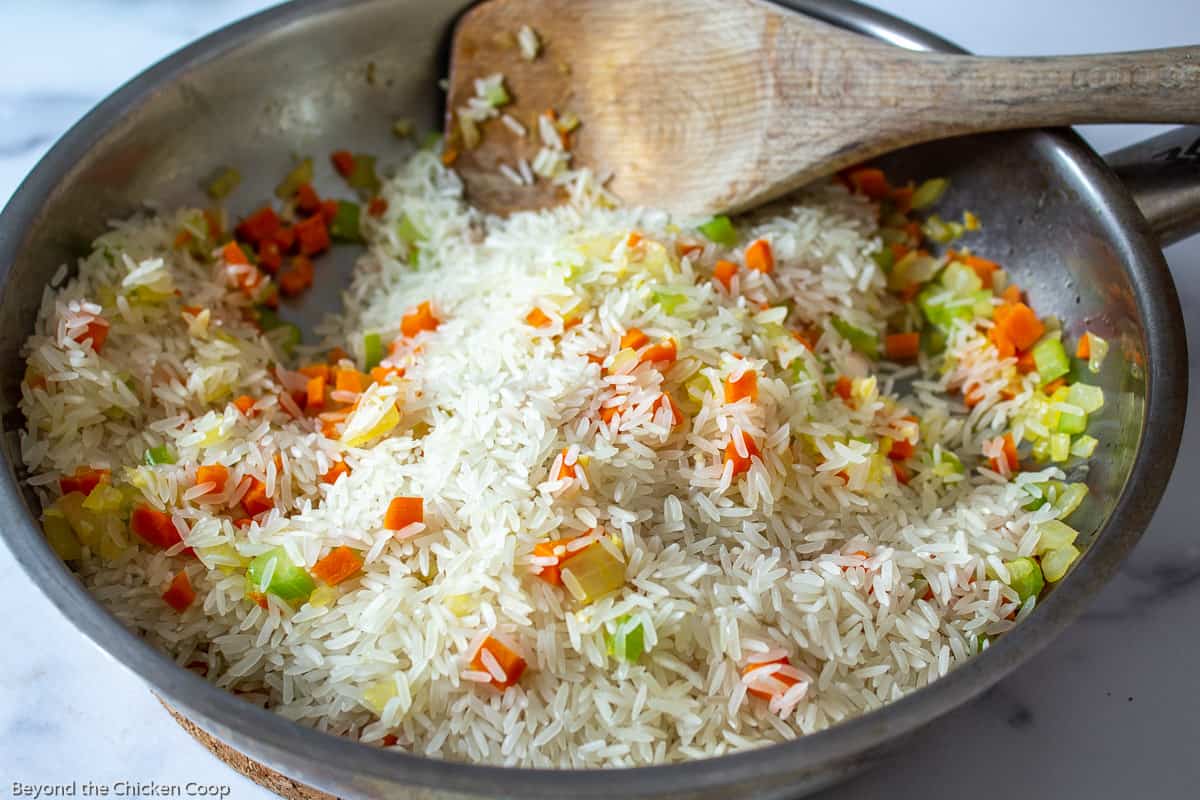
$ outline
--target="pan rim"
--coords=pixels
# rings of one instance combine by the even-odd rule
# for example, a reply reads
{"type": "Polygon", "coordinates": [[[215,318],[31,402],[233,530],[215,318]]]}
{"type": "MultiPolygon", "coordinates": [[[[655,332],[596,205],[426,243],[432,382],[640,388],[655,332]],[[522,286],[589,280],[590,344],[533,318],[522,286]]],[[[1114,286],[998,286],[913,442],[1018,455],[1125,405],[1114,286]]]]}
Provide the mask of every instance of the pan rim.
{"type": "MultiPolygon", "coordinates": [[[[184,669],[125,628],[94,599],[50,551],[23,499],[14,465],[8,459],[0,481],[0,517],[3,539],[31,581],[86,638],[219,738],[246,746],[250,755],[286,765],[289,775],[321,787],[364,792],[380,784],[405,784],[468,793],[529,791],[548,794],[610,795],[614,786],[630,796],[658,793],[682,794],[736,784],[768,790],[782,782],[811,780],[869,759],[869,752],[937,718],[989,688],[1055,638],[1077,616],[1144,531],[1167,484],[1183,428],[1187,386],[1186,341],[1178,298],[1163,256],[1130,196],[1101,159],[1073,132],[1057,131],[1034,134],[1046,157],[1067,158],[1097,202],[1093,205],[1113,235],[1134,287],[1149,362],[1142,431],[1134,462],[1113,510],[1062,590],[1052,593],[1036,615],[997,641],[996,645],[935,682],[877,710],[797,740],[713,758],[661,766],[575,770],[517,768],[454,762],[385,750],[303,726],[245,702],[184,669]],[[325,764],[336,764],[342,781],[331,786],[325,764]],[[322,763],[302,766],[320,752],[322,763]]],[[[19,187],[0,215],[0,306],[7,299],[11,267],[23,244],[23,232],[33,224],[93,141],[119,125],[126,114],[187,73],[241,47],[261,33],[373,0],[296,0],[233,23],[190,44],[142,72],[98,104],[53,146],[19,187]]],[[[783,4],[824,20],[904,46],[963,52],[942,38],[885,13],[847,0],[785,0],[783,4]]]]}

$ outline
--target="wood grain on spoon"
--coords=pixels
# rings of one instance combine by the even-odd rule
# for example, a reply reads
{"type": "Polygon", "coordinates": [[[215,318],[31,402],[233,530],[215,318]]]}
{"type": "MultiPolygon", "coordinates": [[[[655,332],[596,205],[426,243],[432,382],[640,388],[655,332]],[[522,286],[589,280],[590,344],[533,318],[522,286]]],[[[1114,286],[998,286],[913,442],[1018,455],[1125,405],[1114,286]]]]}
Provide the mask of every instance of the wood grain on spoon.
{"type": "Polygon", "coordinates": [[[570,135],[574,164],[613,174],[608,187],[625,202],[659,207],[687,215],[747,209],[841,168],[910,144],[981,131],[1100,122],[1200,122],[1200,46],[1094,56],[1023,58],[987,58],[906,51],[756,0],[490,0],[471,9],[460,21],[454,35],[447,112],[447,146],[453,150],[471,202],[496,214],[559,203],[562,193],[545,180],[520,188],[500,173],[499,166],[533,158],[540,146],[535,117],[549,109],[577,114],[583,125],[570,135]],[[502,72],[514,102],[504,109],[530,130],[522,139],[497,120],[485,122],[478,147],[464,148],[453,112],[473,95],[475,78],[502,72]],[[532,63],[522,58],[514,36],[522,25],[532,26],[543,42],[542,54],[532,63]]]}

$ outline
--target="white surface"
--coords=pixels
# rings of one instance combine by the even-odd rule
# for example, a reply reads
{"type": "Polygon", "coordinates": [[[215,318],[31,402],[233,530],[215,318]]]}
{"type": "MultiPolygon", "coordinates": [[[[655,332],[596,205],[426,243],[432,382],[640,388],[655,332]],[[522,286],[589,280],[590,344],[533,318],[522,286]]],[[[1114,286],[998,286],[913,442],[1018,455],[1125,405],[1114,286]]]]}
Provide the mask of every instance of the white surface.
{"type": "MultiPolygon", "coordinates": [[[[1200,649],[1194,621],[1200,616],[1200,541],[1195,537],[1194,492],[1200,472],[1200,370],[1194,354],[1189,365],[1194,391],[1184,443],[1168,494],[1150,530],[1116,578],[1066,634],[983,698],[940,720],[899,751],[889,766],[825,793],[828,799],[971,796],[980,800],[1057,796],[1063,798],[1196,797],[1200,764],[1194,753],[1200,708],[1194,675],[1200,649]]],[[[15,783],[76,783],[80,795],[85,781],[177,784],[186,797],[188,781],[227,785],[233,798],[273,798],[211,757],[169,719],[138,680],[86,643],[48,604],[0,548],[0,606],[4,611],[0,677],[0,798],[16,795],[15,783]]],[[[206,31],[270,4],[252,0],[23,2],[0,0],[0,202],[8,197],[57,136],[97,101],[144,67],[206,31]]],[[[1048,0],[880,0],[879,5],[982,54],[1045,54],[1156,47],[1200,43],[1200,18],[1194,0],[1151,0],[1142,3],[1048,0]]],[[[1191,352],[1200,353],[1200,237],[1167,251],[1188,320],[1191,352]]],[[[1138,138],[1150,129],[1123,126],[1083,131],[1102,153],[1138,138]]]]}

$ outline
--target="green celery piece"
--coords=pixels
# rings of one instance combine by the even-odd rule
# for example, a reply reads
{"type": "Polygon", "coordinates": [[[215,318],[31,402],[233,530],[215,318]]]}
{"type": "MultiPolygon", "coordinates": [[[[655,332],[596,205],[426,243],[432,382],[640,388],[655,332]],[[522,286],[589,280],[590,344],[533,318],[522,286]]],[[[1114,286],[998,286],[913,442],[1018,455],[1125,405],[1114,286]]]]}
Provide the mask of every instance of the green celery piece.
{"type": "Polygon", "coordinates": [[[1089,337],[1090,355],[1088,363],[1088,368],[1091,373],[1099,373],[1103,363],[1110,349],[1109,343],[1102,338],[1089,333],[1089,337]]]}
{"type": "Polygon", "coordinates": [[[911,207],[915,210],[920,210],[930,207],[938,201],[949,187],[949,181],[944,178],[933,178],[925,181],[914,191],[911,201],[911,207]]]}
{"type": "Polygon", "coordinates": [[[946,335],[939,327],[929,326],[922,329],[920,333],[920,344],[921,350],[925,355],[934,356],[941,354],[945,349],[947,340],[946,335]]]}
{"type": "Polygon", "coordinates": [[[485,95],[485,100],[494,108],[498,108],[507,104],[510,102],[510,96],[502,84],[500,84],[489,88],[485,95]]]}
{"type": "Polygon", "coordinates": [[[1050,550],[1041,557],[1041,568],[1048,582],[1057,582],[1065,575],[1071,565],[1080,556],[1080,551],[1070,543],[1060,548],[1050,550]]]}
{"type": "Polygon", "coordinates": [[[397,234],[401,240],[410,245],[415,244],[424,240],[425,236],[417,227],[406,213],[401,215],[400,219],[397,224],[397,234]]]}
{"type": "Polygon", "coordinates": [[[1050,447],[1050,456],[1051,460],[1057,463],[1067,461],[1070,455],[1070,450],[1071,442],[1070,435],[1065,433],[1054,433],[1049,437],[1050,447]]]}
{"type": "Polygon", "coordinates": [[[1080,435],[1075,438],[1070,447],[1070,454],[1077,457],[1084,458],[1090,458],[1094,453],[1099,442],[1096,438],[1086,435],[1080,435]]]}
{"type": "Polygon", "coordinates": [[[288,557],[285,550],[279,546],[258,556],[251,561],[247,569],[247,578],[257,591],[261,591],[262,579],[271,560],[275,560],[275,567],[266,591],[290,603],[306,600],[316,587],[316,583],[306,570],[295,565],[288,557]]]}
{"type": "Polygon", "coordinates": [[[733,246],[738,240],[737,232],[728,216],[718,215],[697,227],[698,231],[711,241],[717,244],[725,246],[733,246]]]}
{"type": "Polygon", "coordinates": [[[1087,413],[1075,413],[1064,409],[1060,409],[1057,429],[1059,433],[1076,434],[1082,433],[1087,429],[1088,417],[1087,413]]]}
{"type": "Polygon", "coordinates": [[[1073,544],[1079,534],[1074,528],[1054,518],[1037,524],[1040,536],[1035,553],[1040,555],[1048,551],[1065,547],[1073,544]]]}
{"type": "Polygon", "coordinates": [[[376,160],[374,156],[365,154],[355,154],[353,160],[353,166],[350,174],[346,180],[349,186],[369,194],[377,194],[381,187],[381,182],[376,173],[376,160]]]}
{"type": "Polygon", "coordinates": [[[215,200],[222,200],[236,189],[241,181],[240,171],[232,167],[223,167],[207,183],[205,190],[209,197],[215,200]]]}
{"type": "Polygon", "coordinates": [[[627,614],[617,618],[615,631],[611,633],[605,633],[605,637],[608,654],[630,663],[637,663],[644,651],[644,632],[640,621],[627,614]]]}
{"type": "Polygon", "coordinates": [[[1076,483],[1065,484],[1053,502],[1057,518],[1061,520],[1071,515],[1082,503],[1089,492],[1087,484],[1076,483]]]}
{"type": "Polygon", "coordinates": [[[1042,386],[1068,373],[1071,365],[1065,350],[1059,338],[1045,337],[1035,345],[1032,353],[1042,386]]]}
{"type": "Polygon", "coordinates": [[[895,258],[894,254],[890,248],[885,247],[870,256],[885,274],[889,274],[895,263],[895,258]]]}
{"type": "Polygon", "coordinates": [[[152,466],[162,464],[174,464],[176,459],[168,446],[164,445],[159,445],[145,450],[144,459],[146,464],[152,466]]]}
{"type": "Polygon", "coordinates": [[[329,231],[331,238],[335,241],[346,243],[361,243],[365,241],[361,232],[360,221],[360,206],[352,201],[337,200],[337,210],[330,224],[329,231]]]}
{"type": "Polygon", "coordinates": [[[378,365],[381,361],[383,357],[383,349],[382,340],[380,334],[376,332],[372,332],[364,334],[364,369],[369,370],[378,365]]]}
{"type": "Polygon", "coordinates": [[[1041,568],[1033,558],[1023,557],[1003,563],[1010,573],[1010,581],[1008,585],[1017,593],[1022,603],[1030,597],[1037,596],[1042,591],[1045,583],[1041,568]]]}
{"type": "Polygon", "coordinates": [[[1067,402],[1080,408],[1087,414],[1094,413],[1102,408],[1104,404],[1104,394],[1102,388],[1082,383],[1073,383],[1068,389],[1067,402]]]}
{"type": "Polygon", "coordinates": [[[313,176],[313,162],[311,158],[304,158],[294,167],[275,189],[276,196],[284,200],[290,199],[298,190],[301,185],[312,182],[313,176]]]}
{"type": "Polygon", "coordinates": [[[656,289],[652,291],[652,298],[655,303],[662,307],[663,311],[668,314],[673,314],[678,307],[687,301],[687,296],[679,292],[672,292],[665,290],[656,289]]]}
{"type": "Polygon", "coordinates": [[[939,281],[944,287],[957,295],[967,295],[982,290],[983,286],[982,280],[976,272],[970,267],[954,260],[942,271],[939,281]]]}
{"type": "Polygon", "coordinates": [[[879,358],[879,339],[878,334],[858,327],[837,316],[833,316],[831,322],[834,328],[854,349],[870,358],[875,359],[879,358]]]}

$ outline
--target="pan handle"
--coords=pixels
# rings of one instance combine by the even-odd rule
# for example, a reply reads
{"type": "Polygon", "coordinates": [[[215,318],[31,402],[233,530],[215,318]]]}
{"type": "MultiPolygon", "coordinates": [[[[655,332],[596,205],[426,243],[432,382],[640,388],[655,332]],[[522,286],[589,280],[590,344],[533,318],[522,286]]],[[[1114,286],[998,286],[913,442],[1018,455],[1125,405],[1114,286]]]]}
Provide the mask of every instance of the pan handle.
{"type": "Polygon", "coordinates": [[[1108,154],[1104,158],[1129,190],[1163,247],[1200,232],[1200,126],[1183,126],[1108,154]]]}

